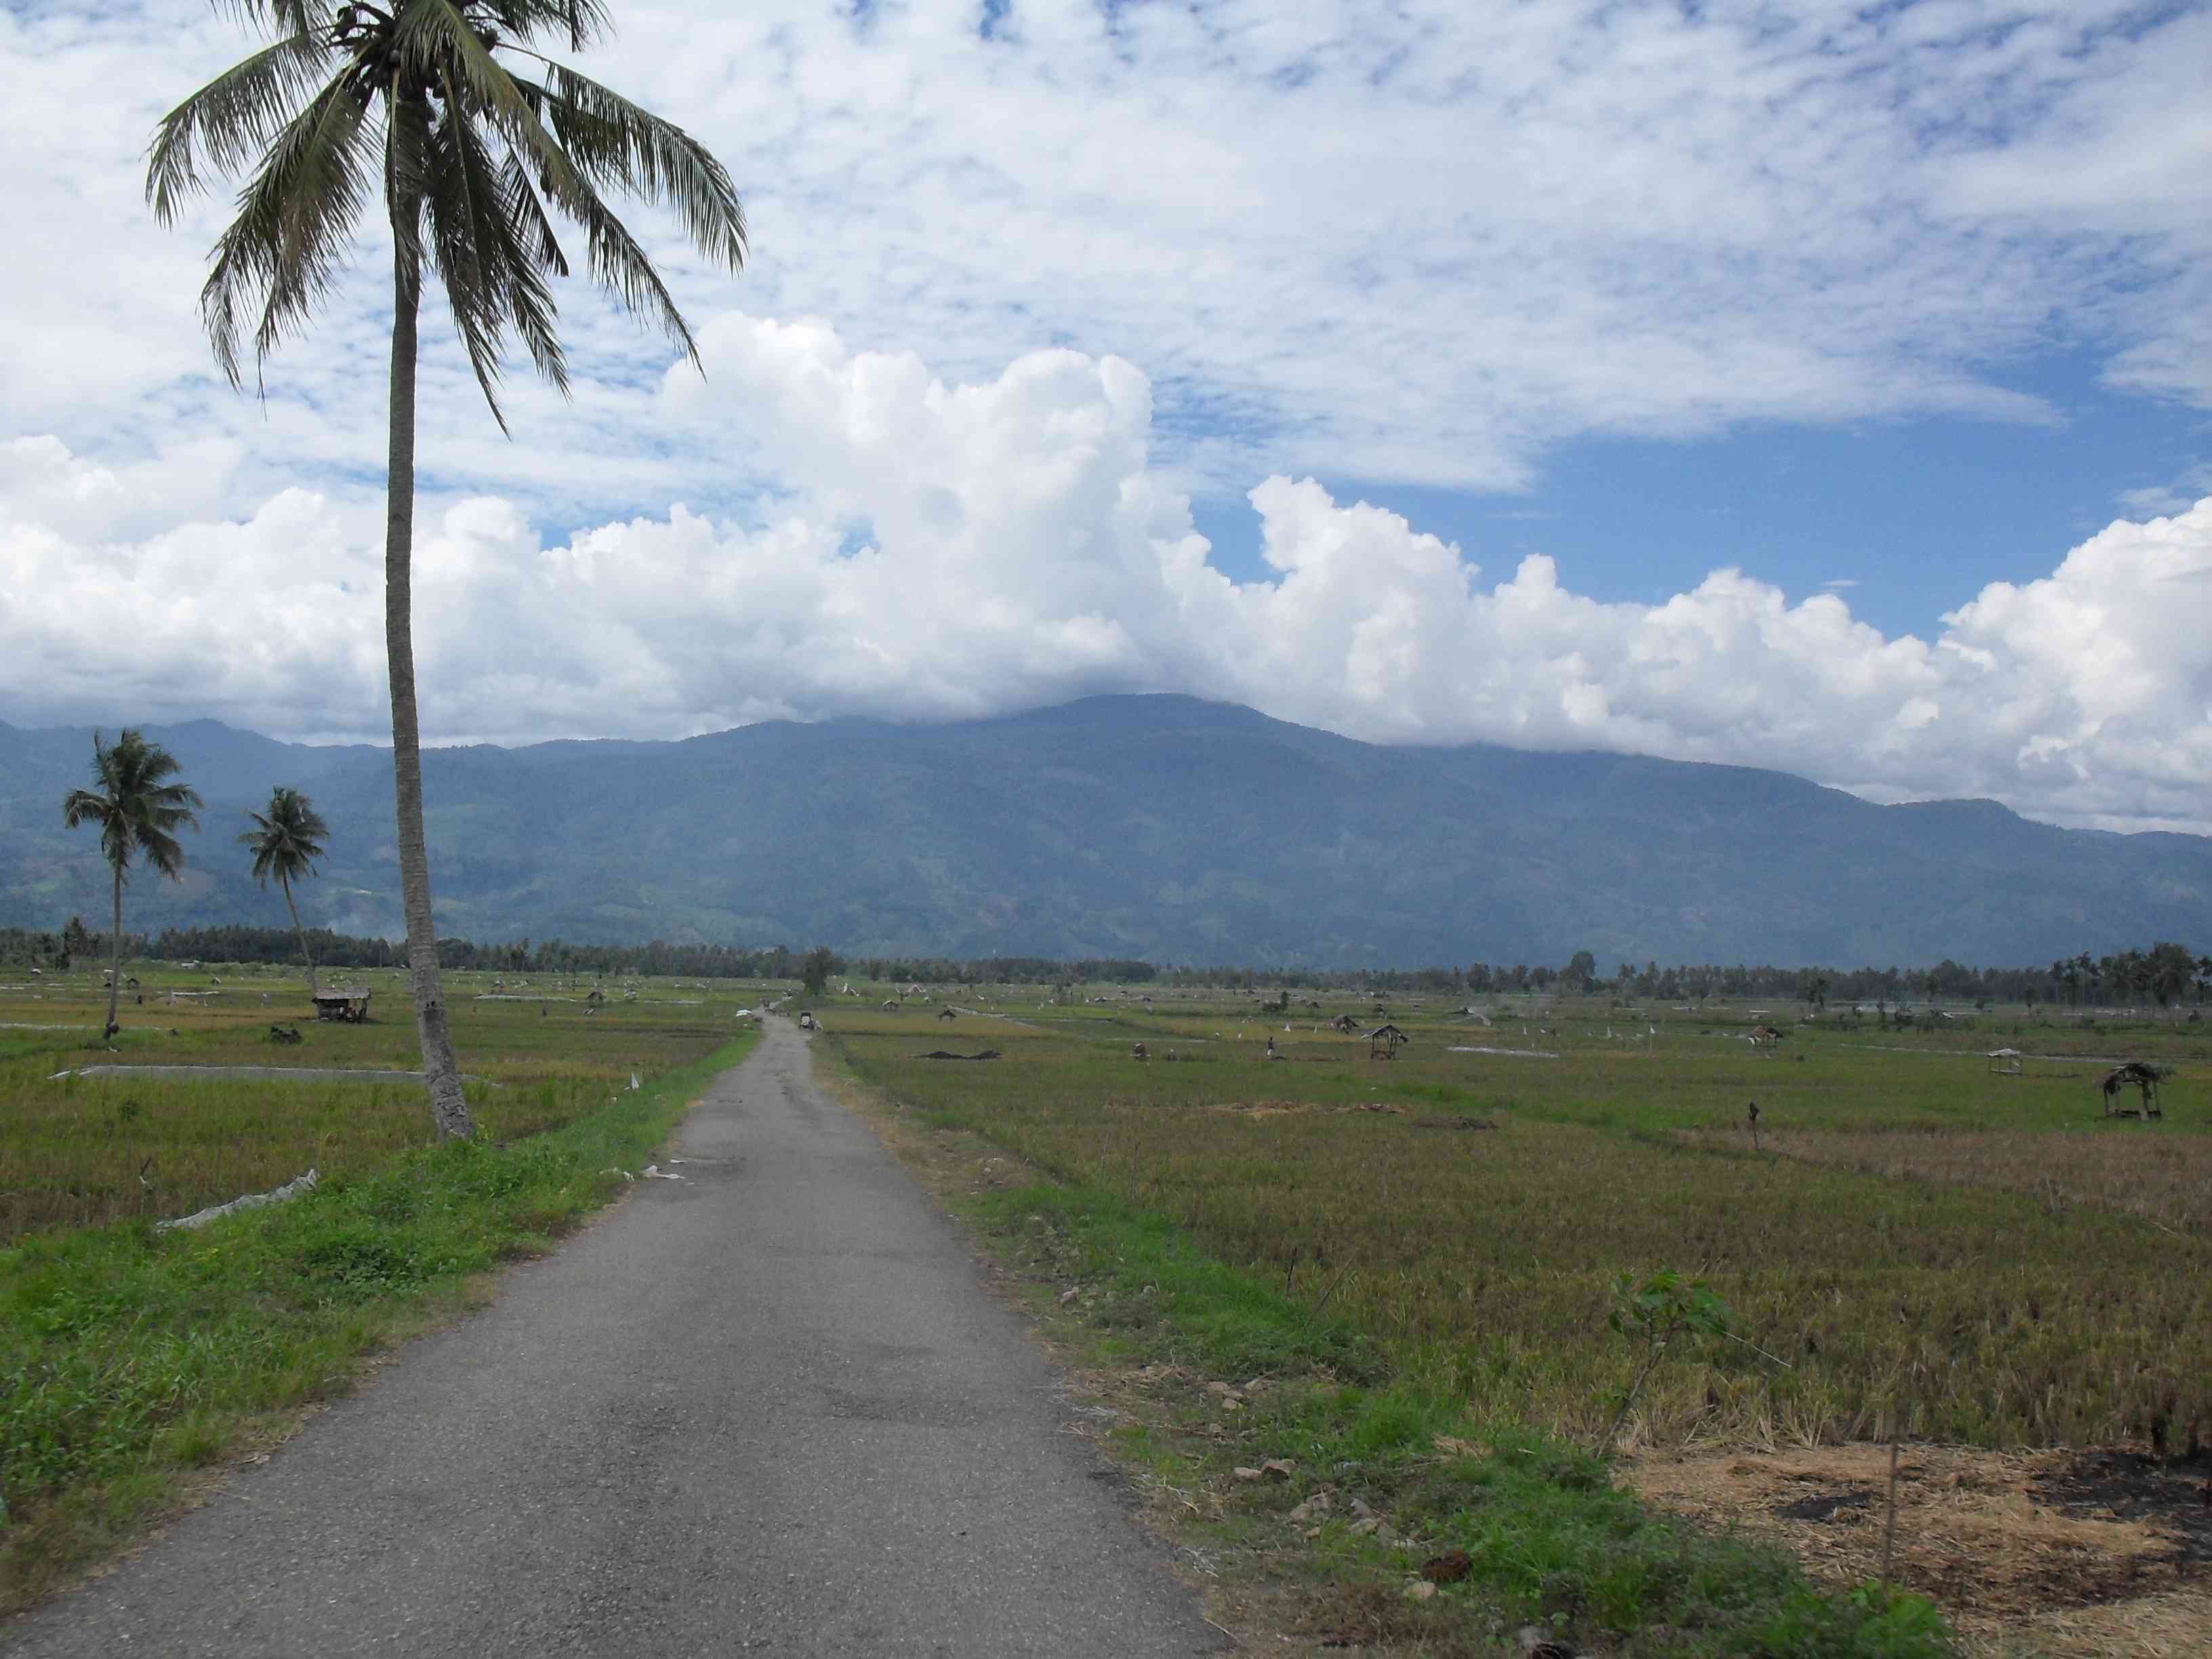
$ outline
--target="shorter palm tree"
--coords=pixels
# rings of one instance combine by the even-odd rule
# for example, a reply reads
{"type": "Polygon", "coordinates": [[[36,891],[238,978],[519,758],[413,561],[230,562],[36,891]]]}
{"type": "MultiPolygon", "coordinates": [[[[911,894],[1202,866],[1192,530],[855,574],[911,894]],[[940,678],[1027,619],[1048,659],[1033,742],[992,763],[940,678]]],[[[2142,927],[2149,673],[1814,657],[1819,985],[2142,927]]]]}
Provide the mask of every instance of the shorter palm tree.
{"type": "Polygon", "coordinates": [[[118,1030],[118,1008],[122,981],[123,893],[133,855],[141,853],[161,875],[178,880],[184,862],[181,848],[172,832],[183,826],[199,827],[192,809],[204,805],[197,792],[171,781],[180,769],[175,758],[160,744],[147,743],[137,729],[125,729],[113,746],[106,745],[96,731],[94,738],[94,790],[71,789],[63,802],[66,829],[93,823],[100,827],[101,850],[112,870],[113,926],[110,977],[111,995],[105,1035],[112,1036],[118,1030]]]}
{"type": "Polygon", "coordinates": [[[308,797],[291,787],[279,785],[273,790],[266,812],[247,812],[256,828],[241,834],[238,840],[254,851],[252,874],[264,889],[273,874],[283,892],[307,966],[311,996],[319,992],[316,971],[292,891],[293,880],[316,874],[313,861],[325,854],[323,842],[331,832],[308,797]]]}

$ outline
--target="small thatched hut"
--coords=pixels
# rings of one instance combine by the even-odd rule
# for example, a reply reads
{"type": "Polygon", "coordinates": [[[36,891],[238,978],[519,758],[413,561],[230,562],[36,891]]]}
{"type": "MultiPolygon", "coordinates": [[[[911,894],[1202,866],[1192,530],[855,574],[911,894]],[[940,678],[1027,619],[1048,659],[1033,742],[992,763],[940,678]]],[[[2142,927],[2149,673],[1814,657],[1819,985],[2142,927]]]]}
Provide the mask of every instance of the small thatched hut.
{"type": "Polygon", "coordinates": [[[2136,1116],[2145,1119],[2162,1118],[2158,1087],[2167,1074],[2166,1069],[2147,1061],[2130,1060],[2106,1073],[2098,1082],[2106,1115],[2111,1116],[2136,1116]],[[2139,1106],[2129,1109],[2118,1103],[2122,1090],[2131,1086],[2138,1091],[2139,1106]]]}
{"type": "Polygon", "coordinates": [[[1393,1024],[1386,1023],[1368,1032],[1370,1058],[1392,1059],[1400,1046],[1410,1041],[1405,1033],[1393,1024]]]}
{"type": "Polygon", "coordinates": [[[312,999],[318,1020],[359,1024],[368,1021],[372,993],[354,989],[326,989],[314,992],[312,999]]]}

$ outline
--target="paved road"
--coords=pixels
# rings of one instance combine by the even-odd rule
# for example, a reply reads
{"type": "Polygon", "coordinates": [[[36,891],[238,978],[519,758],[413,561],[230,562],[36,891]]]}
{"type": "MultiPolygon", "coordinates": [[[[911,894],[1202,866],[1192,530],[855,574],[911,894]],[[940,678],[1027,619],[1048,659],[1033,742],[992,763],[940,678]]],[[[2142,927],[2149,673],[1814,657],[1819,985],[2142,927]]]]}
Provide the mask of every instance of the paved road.
{"type": "Polygon", "coordinates": [[[761,1045],[685,1121],[684,1182],[644,1182],[621,1210],[547,1260],[518,1270],[494,1308],[407,1349],[398,1363],[107,1579],[0,1629],[9,1659],[128,1655],[338,1656],[1182,1656],[1218,1651],[1218,1639],[1123,1506],[1017,1319],[984,1296],[967,1249],[862,1126],[811,1085],[803,1038],[777,1018],[761,1045]]]}

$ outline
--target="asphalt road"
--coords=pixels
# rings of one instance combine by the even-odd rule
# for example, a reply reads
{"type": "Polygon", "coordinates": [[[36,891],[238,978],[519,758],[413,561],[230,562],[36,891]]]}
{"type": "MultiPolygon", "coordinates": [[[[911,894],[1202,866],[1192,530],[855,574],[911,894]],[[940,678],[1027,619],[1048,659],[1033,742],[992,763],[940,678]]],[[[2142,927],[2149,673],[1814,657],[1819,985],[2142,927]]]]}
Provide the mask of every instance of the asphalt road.
{"type": "Polygon", "coordinates": [[[1068,1656],[1139,1659],[1218,1651],[1220,1643],[1154,1544],[1127,1519],[1119,1483],[1091,1449],[1018,1319],[985,1296],[969,1252],[861,1124],[812,1086],[804,1038],[775,1018],[761,1047],[718,1083],[681,1132],[682,1182],[644,1181],[617,1212],[544,1261],[518,1269],[492,1308],[407,1349],[398,1361],[109,1577],[0,1628],[0,1651],[15,1659],[68,1656],[1068,1656]]]}

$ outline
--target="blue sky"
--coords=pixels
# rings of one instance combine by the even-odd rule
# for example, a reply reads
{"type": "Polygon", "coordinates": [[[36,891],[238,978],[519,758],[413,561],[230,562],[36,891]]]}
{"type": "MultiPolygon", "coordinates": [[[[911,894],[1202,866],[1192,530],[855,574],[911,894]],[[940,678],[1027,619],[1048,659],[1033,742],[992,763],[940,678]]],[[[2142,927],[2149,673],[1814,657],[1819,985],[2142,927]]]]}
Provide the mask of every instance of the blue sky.
{"type": "MultiPolygon", "coordinates": [[[[1440,0],[753,0],[616,4],[617,34],[583,65],[696,134],[737,179],[753,232],[744,276],[715,273],[649,204],[629,211],[699,335],[705,381],[579,281],[560,291],[574,398],[510,377],[511,441],[490,422],[434,306],[422,359],[417,646],[432,740],[680,735],[764,717],[936,719],[1010,711],[1101,690],[1194,691],[1375,741],[1602,748],[1779,766],[1882,799],[1985,793],[2051,820],[2134,828],[2212,824],[2212,9],[2112,0],[1456,4],[1440,0]]],[[[231,9],[185,0],[0,10],[0,119],[24,234],[0,286],[0,720],[224,719],[288,736],[374,738],[384,721],[379,581],[389,238],[374,213],[315,326],[268,361],[264,402],[214,375],[193,302],[231,186],[163,230],[143,201],[145,143],[164,110],[252,44],[231,9]]]]}
{"type": "MultiPolygon", "coordinates": [[[[2007,376],[2007,384],[2045,399],[2062,418],[2027,423],[1923,416],[1832,425],[1768,424],[1686,440],[1571,439],[1545,453],[1525,493],[1478,493],[1320,473],[1334,495],[1382,504],[1451,541],[1486,568],[1509,568],[1528,552],[1554,556],[1578,587],[1600,598],[1658,603],[1718,566],[1733,566],[1801,597],[1837,584],[1856,615],[1887,633],[1931,633],[1942,616],[1990,583],[2037,574],[2124,511],[2143,511],[2131,494],[2172,512],[2194,499],[2183,483],[2212,450],[2212,414],[2172,399],[2117,393],[2099,385],[2097,357],[2086,351],[2049,357],[2007,376]]],[[[1195,521],[1213,543],[1216,563],[1242,580],[1264,574],[1255,517],[1240,495],[1199,501],[1195,521]]]]}

